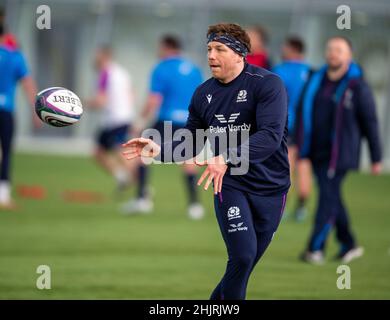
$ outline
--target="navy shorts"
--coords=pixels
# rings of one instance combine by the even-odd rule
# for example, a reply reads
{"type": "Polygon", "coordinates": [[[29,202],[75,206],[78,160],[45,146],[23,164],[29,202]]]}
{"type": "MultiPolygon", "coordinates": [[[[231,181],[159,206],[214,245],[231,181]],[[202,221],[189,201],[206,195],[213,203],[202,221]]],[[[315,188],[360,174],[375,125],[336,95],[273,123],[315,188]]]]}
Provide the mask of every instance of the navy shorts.
{"type": "Polygon", "coordinates": [[[128,138],[130,127],[129,125],[123,125],[121,126],[109,129],[104,129],[99,132],[97,136],[97,144],[102,148],[106,150],[112,150],[124,143],[128,140],[128,138]]]}

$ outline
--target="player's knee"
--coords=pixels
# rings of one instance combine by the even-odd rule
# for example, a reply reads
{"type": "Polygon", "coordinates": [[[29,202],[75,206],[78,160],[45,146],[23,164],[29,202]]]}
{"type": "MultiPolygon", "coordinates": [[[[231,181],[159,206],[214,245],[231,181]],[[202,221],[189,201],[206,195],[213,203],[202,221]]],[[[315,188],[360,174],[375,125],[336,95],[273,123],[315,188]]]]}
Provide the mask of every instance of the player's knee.
{"type": "Polygon", "coordinates": [[[256,254],[258,254],[254,251],[252,252],[247,252],[246,254],[242,254],[233,258],[234,264],[241,270],[251,270],[256,258],[256,254]]]}

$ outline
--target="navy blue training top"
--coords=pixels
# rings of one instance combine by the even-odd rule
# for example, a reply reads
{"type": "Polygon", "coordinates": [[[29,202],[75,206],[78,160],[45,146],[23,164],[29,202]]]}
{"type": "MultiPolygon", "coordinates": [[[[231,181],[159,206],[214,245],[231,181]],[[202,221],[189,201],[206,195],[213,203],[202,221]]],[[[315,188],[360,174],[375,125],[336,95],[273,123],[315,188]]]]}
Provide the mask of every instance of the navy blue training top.
{"type": "Polygon", "coordinates": [[[313,110],[313,129],[310,156],[313,162],[317,164],[329,163],[331,156],[332,142],[332,138],[330,134],[328,134],[334,130],[334,123],[336,106],[336,102],[334,98],[337,88],[342,80],[334,81],[330,80],[326,74],[325,74],[320,87],[315,97],[314,103],[316,107],[313,110]]]}
{"type": "MultiPolygon", "coordinates": [[[[232,172],[234,168],[230,166],[223,179],[223,185],[227,185],[245,192],[263,195],[281,195],[288,191],[290,184],[289,165],[287,147],[287,115],[288,111],[286,90],[281,79],[275,74],[256,66],[245,64],[243,71],[231,82],[224,84],[214,78],[210,78],[196,89],[192,98],[189,108],[189,114],[186,127],[195,139],[196,129],[208,130],[210,134],[227,134],[231,132],[249,131],[249,144],[242,143],[236,148],[229,144],[227,150],[218,150],[218,146],[214,149],[215,155],[225,152],[236,167],[240,165],[245,154],[249,154],[249,169],[246,174],[233,176],[232,172]]],[[[163,162],[167,150],[173,151],[181,142],[169,142],[162,143],[160,158],[163,162]]],[[[195,148],[192,157],[196,155],[195,148]]]]}

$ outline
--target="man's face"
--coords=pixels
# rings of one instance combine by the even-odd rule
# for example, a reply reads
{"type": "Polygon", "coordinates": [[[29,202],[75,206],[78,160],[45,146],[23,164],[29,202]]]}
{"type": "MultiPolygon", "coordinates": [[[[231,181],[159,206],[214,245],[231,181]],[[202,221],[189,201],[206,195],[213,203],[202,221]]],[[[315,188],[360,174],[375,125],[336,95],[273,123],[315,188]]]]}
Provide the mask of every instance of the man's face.
{"type": "Polygon", "coordinates": [[[290,60],[292,56],[292,52],[291,47],[286,44],[283,44],[281,49],[282,53],[282,59],[285,60],[290,60]]]}
{"type": "Polygon", "coordinates": [[[167,50],[166,46],[162,43],[160,43],[158,47],[158,56],[161,60],[162,59],[166,58],[167,54],[167,50]]]}
{"type": "Polygon", "coordinates": [[[249,29],[247,31],[250,41],[251,47],[251,53],[255,53],[264,49],[264,45],[265,46],[261,38],[258,33],[255,30],[249,29]]]}
{"type": "Polygon", "coordinates": [[[346,41],[339,38],[335,38],[328,41],[325,54],[327,63],[331,70],[336,70],[341,68],[341,67],[349,65],[352,59],[352,53],[350,48],[346,41]]]}
{"type": "Polygon", "coordinates": [[[236,65],[242,61],[242,57],[236,53],[231,49],[225,45],[219,42],[213,41],[208,44],[208,63],[213,77],[223,82],[225,79],[229,78],[234,71],[236,67],[236,65]]]}
{"type": "Polygon", "coordinates": [[[94,66],[96,70],[101,70],[103,68],[105,60],[106,60],[105,54],[101,51],[103,50],[98,50],[95,55],[94,64],[94,66]]]}

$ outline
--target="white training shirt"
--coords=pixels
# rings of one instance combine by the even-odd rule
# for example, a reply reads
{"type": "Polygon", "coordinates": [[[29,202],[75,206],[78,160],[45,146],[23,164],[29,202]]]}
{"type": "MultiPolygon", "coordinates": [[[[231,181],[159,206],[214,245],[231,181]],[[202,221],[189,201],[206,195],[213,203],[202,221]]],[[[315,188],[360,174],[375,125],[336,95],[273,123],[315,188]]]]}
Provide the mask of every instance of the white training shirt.
{"type": "Polygon", "coordinates": [[[131,78],[130,75],[126,69],[116,63],[111,62],[106,69],[101,72],[99,78],[99,91],[105,91],[107,98],[107,102],[103,109],[101,122],[103,127],[109,129],[132,123],[134,116],[134,98],[131,78]]]}

